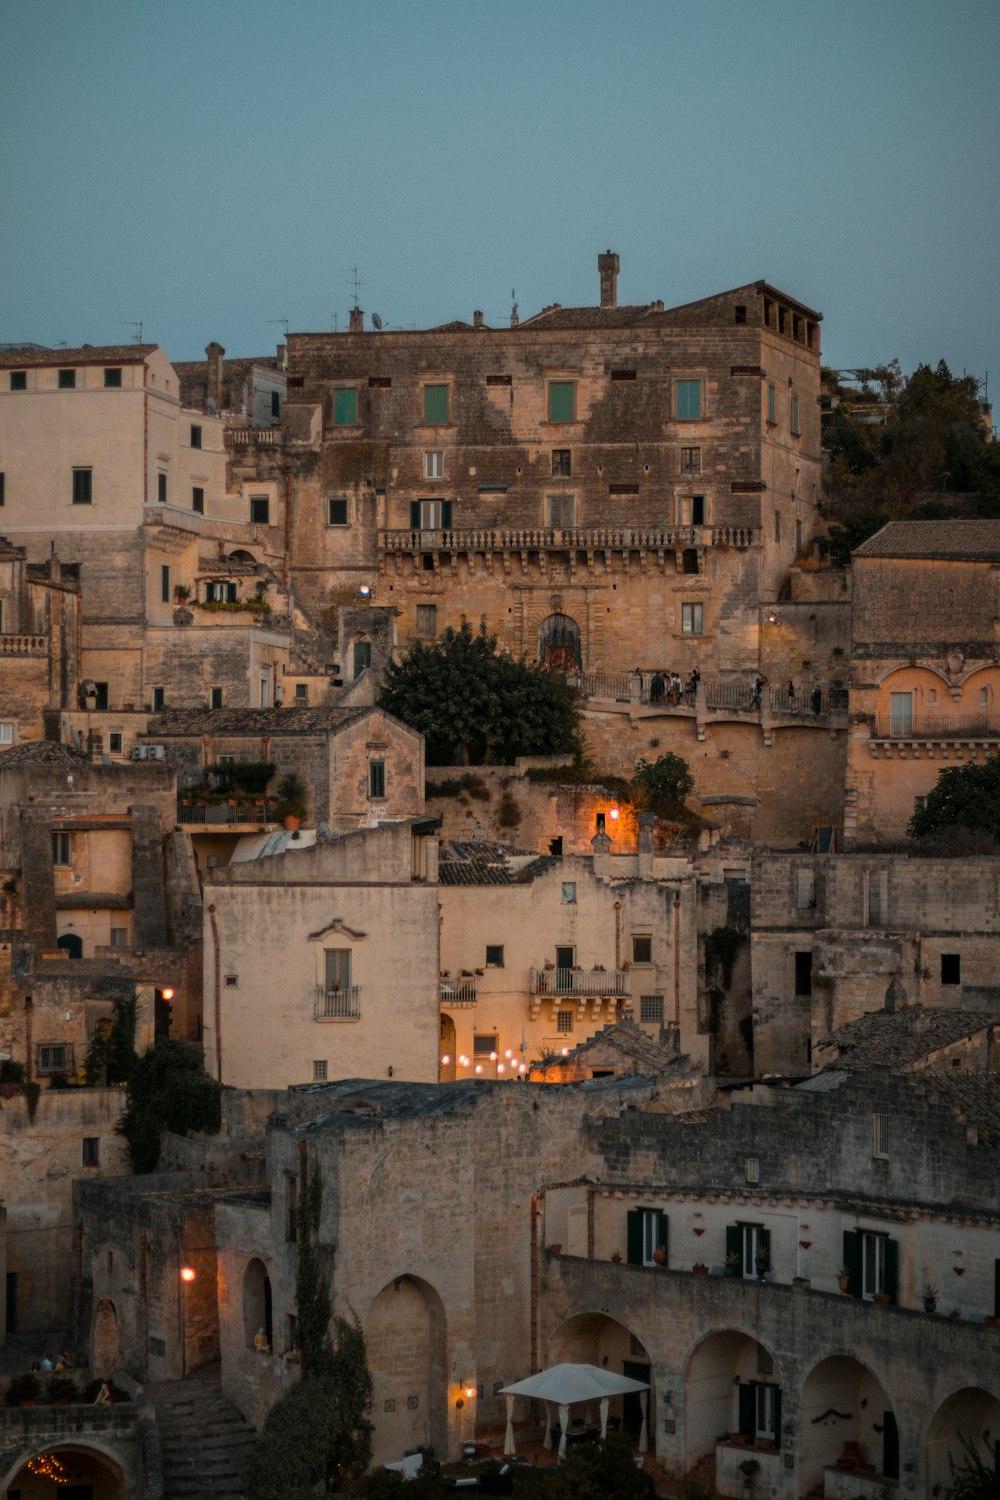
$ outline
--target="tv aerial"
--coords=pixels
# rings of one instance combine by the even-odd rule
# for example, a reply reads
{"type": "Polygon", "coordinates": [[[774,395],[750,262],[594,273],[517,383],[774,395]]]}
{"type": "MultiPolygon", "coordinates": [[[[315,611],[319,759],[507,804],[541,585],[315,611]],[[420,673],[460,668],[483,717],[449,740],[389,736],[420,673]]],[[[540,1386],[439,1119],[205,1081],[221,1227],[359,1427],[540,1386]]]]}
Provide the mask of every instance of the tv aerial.
{"type": "Polygon", "coordinates": [[[134,330],[133,337],[133,344],[142,345],[142,337],[143,323],[140,318],[135,320],[121,320],[121,326],[128,326],[134,330]]]}

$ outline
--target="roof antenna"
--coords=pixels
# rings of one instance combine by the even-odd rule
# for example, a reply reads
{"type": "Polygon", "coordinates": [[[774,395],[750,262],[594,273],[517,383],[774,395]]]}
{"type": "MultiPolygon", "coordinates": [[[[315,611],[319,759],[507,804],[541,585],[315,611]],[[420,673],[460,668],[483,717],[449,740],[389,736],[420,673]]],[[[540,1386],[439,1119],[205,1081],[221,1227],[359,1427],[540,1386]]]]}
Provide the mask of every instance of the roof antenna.
{"type": "Polygon", "coordinates": [[[341,268],[342,273],[348,277],[348,284],[353,286],[353,305],[356,309],[359,305],[359,291],[361,287],[367,284],[360,278],[358,267],[356,266],[349,268],[341,268]]]}
{"type": "Polygon", "coordinates": [[[510,316],[510,326],[513,327],[519,325],[519,315],[518,304],[516,300],[516,289],[512,289],[511,295],[512,301],[512,308],[510,316]]]}
{"type": "Polygon", "coordinates": [[[287,318],[275,318],[275,319],[266,320],[269,325],[282,325],[286,342],[288,337],[289,321],[287,318]]]}
{"type": "Polygon", "coordinates": [[[135,320],[121,320],[121,326],[128,326],[134,329],[133,342],[137,345],[141,345],[143,341],[143,323],[140,318],[135,320]]]}

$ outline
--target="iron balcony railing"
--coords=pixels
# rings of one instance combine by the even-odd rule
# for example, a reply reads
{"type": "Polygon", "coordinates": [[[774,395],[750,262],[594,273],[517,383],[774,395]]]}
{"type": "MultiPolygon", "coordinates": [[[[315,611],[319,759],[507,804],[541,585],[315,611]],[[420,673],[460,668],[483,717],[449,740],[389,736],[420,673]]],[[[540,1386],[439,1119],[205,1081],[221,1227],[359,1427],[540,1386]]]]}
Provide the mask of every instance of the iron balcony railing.
{"type": "Polygon", "coordinates": [[[183,824],[206,825],[257,825],[276,821],[274,810],[276,804],[272,799],[253,803],[201,803],[179,798],[177,809],[177,821],[183,824]]]}
{"type": "Polygon", "coordinates": [[[848,700],[847,688],[820,688],[818,699],[813,689],[796,689],[790,695],[785,688],[763,687],[759,697],[755,694],[753,684],[746,682],[733,683],[709,679],[704,684],[705,704],[710,709],[724,709],[757,713],[766,707],[770,716],[795,716],[805,718],[814,718],[846,712],[848,700]]]}
{"type": "Polygon", "coordinates": [[[1000,715],[984,714],[911,715],[878,715],[876,722],[876,738],[903,739],[928,738],[942,739],[971,738],[1000,738],[1000,715]]]}
{"type": "Polygon", "coordinates": [[[475,976],[461,976],[442,975],[439,982],[440,1004],[454,1006],[474,1006],[477,1002],[477,981],[475,976]]]}
{"type": "Polygon", "coordinates": [[[748,548],[758,544],[760,536],[758,528],[733,526],[678,526],[674,527],[626,527],[568,528],[546,527],[511,528],[497,527],[473,528],[408,528],[379,530],[378,537],[379,550],[387,553],[424,551],[485,552],[512,550],[673,550],[708,545],[748,548]]]}
{"type": "Polygon", "coordinates": [[[630,971],[619,969],[614,970],[571,968],[531,968],[530,975],[531,994],[540,996],[579,997],[628,996],[630,992],[630,971]]]}
{"type": "Polygon", "coordinates": [[[329,989],[324,986],[317,986],[315,991],[314,1008],[314,1020],[351,1020],[360,1018],[360,986],[353,986],[336,989],[329,989]]]}

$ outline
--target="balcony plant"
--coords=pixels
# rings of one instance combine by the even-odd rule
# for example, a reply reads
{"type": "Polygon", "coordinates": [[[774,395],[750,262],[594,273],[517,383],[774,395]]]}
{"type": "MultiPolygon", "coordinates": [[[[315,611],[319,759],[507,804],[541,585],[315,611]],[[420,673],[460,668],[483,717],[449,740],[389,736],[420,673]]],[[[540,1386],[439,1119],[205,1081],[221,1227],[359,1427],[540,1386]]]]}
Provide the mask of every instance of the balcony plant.
{"type": "Polygon", "coordinates": [[[922,1286],[921,1293],[923,1301],[924,1311],[929,1314],[935,1313],[936,1309],[939,1292],[937,1286],[926,1280],[922,1286]]]}
{"type": "Polygon", "coordinates": [[[837,1278],[839,1289],[842,1294],[847,1294],[849,1290],[850,1276],[850,1268],[846,1265],[841,1265],[838,1269],[837,1274],[837,1278]]]}
{"type": "Polygon", "coordinates": [[[278,784],[278,800],[275,810],[275,817],[283,822],[285,827],[291,829],[298,828],[306,814],[306,808],[304,799],[306,790],[304,780],[295,772],[288,772],[278,784]]]}
{"type": "Polygon", "coordinates": [[[14,1377],[9,1386],[4,1398],[6,1405],[12,1407],[36,1405],[41,1391],[41,1385],[36,1375],[30,1372],[24,1372],[14,1377]]]}
{"type": "Polygon", "coordinates": [[[738,1277],[741,1273],[741,1255],[737,1250],[728,1251],[725,1258],[725,1275],[732,1277],[738,1277]]]}

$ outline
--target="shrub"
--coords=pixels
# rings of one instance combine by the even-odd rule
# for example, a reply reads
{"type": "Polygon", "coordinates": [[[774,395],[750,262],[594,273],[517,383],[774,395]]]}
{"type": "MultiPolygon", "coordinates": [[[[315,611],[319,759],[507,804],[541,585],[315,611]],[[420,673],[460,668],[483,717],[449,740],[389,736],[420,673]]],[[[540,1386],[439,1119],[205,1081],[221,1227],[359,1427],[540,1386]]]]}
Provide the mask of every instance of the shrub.
{"type": "Polygon", "coordinates": [[[516,801],[508,791],[504,791],[501,796],[497,816],[498,827],[509,829],[517,827],[521,821],[521,811],[516,801]]]}
{"type": "Polygon", "coordinates": [[[158,1164],[162,1131],[185,1135],[192,1131],[217,1132],[221,1119],[221,1086],[205,1072],[201,1057],[195,1049],[180,1041],[161,1038],[134,1064],[125,1113],[118,1129],[125,1138],[133,1170],[139,1173],[153,1172],[158,1164]]]}

